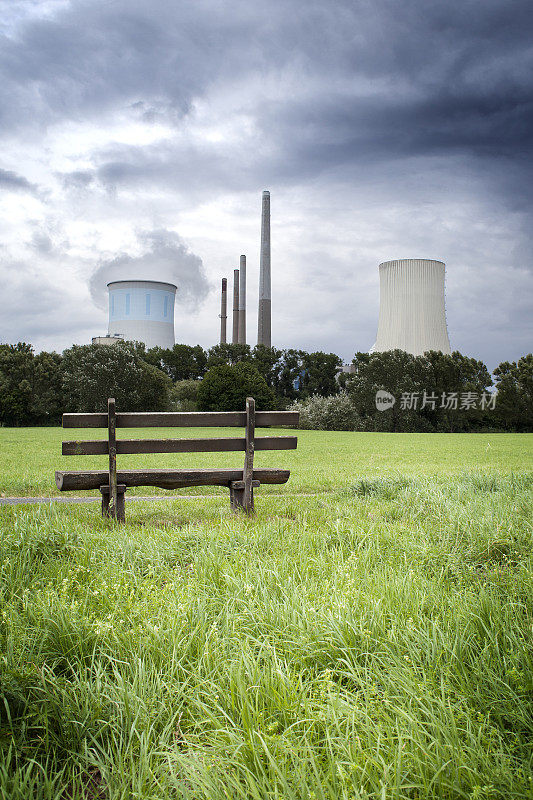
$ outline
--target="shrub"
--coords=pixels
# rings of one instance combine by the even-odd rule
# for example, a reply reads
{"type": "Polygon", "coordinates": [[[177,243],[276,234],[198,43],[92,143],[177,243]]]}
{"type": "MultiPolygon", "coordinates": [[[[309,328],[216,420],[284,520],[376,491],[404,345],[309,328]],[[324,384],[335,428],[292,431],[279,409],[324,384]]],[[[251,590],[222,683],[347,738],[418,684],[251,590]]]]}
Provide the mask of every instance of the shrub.
{"type": "Polygon", "coordinates": [[[115,397],[118,410],[137,411],[147,411],[164,410],[168,407],[168,397],[171,381],[165,374],[152,365],[145,362],[139,357],[131,343],[119,342],[111,346],[91,345],[76,346],[64,351],[62,365],[64,402],[67,409],[73,411],[97,412],[106,410],[108,397],[115,397]]]}
{"type": "Polygon", "coordinates": [[[275,404],[275,395],[259,372],[250,363],[240,362],[234,365],[221,364],[209,370],[201,382],[198,391],[198,408],[203,411],[223,411],[244,410],[247,396],[253,397],[256,402],[256,407],[261,410],[271,410],[275,404]]]}
{"type": "Polygon", "coordinates": [[[170,398],[170,409],[173,411],[198,411],[198,392],[201,381],[197,380],[182,380],[176,382],[171,389],[170,398]]]}
{"type": "Polygon", "coordinates": [[[360,417],[346,392],[343,391],[336,395],[325,397],[314,395],[304,401],[295,403],[291,406],[291,410],[300,411],[300,429],[330,430],[345,431],[363,430],[362,422],[360,417]]]}

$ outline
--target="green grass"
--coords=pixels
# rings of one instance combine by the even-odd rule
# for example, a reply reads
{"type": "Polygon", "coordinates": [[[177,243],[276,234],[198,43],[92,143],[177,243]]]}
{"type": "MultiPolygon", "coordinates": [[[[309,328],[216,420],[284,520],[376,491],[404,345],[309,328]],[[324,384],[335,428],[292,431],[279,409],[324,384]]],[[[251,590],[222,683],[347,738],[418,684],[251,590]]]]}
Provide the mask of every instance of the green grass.
{"type": "MultiPolygon", "coordinates": [[[[528,471],[528,437],[327,434],[300,431],[301,451],[275,454],[275,463],[293,468],[290,484],[277,495],[258,490],[254,519],[230,513],[227,497],[130,503],[124,527],[100,518],[97,506],[0,507],[0,797],[12,800],[172,800],[393,800],[500,800],[533,798],[533,573],[531,517],[533,474],[528,471]],[[291,490],[328,489],[313,497],[288,496],[291,490]]],[[[40,462],[13,461],[13,481],[25,475],[27,491],[58,464],[47,453],[40,462]]],[[[62,432],[41,429],[36,435],[57,444],[62,432]]]]}
{"type": "MultiPolygon", "coordinates": [[[[359,477],[392,476],[397,473],[415,475],[421,472],[426,475],[453,474],[464,470],[503,471],[521,470],[530,461],[533,450],[533,434],[438,434],[338,433],[318,431],[297,431],[299,448],[295,451],[257,452],[255,462],[258,466],[290,468],[292,474],[286,487],[262,487],[261,492],[285,493],[289,491],[306,492],[335,489],[353,484],[359,477]]],[[[0,493],[6,496],[42,495],[50,496],[59,494],[55,486],[54,473],[56,469],[106,469],[106,456],[61,457],[61,441],[105,438],[105,430],[63,430],[59,428],[0,428],[0,493]]],[[[202,453],[129,456],[119,456],[119,468],[196,467],[222,467],[243,466],[243,453],[202,453]]],[[[231,436],[244,435],[237,429],[162,429],[119,430],[123,438],[153,438],[231,436]]],[[[295,433],[287,430],[258,430],[258,435],[282,435],[295,433]]],[[[152,493],[161,494],[162,490],[141,488],[128,493],[145,495],[152,493]]],[[[204,487],[195,491],[201,494],[212,494],[216,489],[204,487]]]]}

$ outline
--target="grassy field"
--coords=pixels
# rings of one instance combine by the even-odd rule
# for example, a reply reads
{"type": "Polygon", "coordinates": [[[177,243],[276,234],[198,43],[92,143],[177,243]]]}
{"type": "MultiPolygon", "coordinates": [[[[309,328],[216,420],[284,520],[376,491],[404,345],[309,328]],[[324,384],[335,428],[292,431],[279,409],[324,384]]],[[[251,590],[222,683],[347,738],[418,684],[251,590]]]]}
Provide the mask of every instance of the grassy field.
{"type": "MultiPolygon", "coordinates": [[[[350,486],[360,477],[390,477],[396,474],[429,475],[453,474],[464,470],[481,470],[486,472],[522,470],[533,459],[533,434],[418,434],[340,433],[317,431],[298,431],[298,447],[297,451],[257,452],[255,462],[258,466],[290,468],[291,476],[288,486],[265,486],[260,491],[284,494],[288,491],[311,492],[350,486]]],[[[53,474],[56,469],[106,469],[106,456],[61,457],[61,440],[66,439],[77,440],[105,438],[105,430],[64,430],[57,428],[0,428],[0,496],[52,495],[58,495],[53,474]]],[[[129,456],[119,456],[119,468],[194,467],[242,467],[243,453],[202,453],[129,456]]],[[[236,429],[181,429],[147,429],[119,431],[119,438],[156,438],[222,436],[245,435],[236,429]]],[[[141,488],[137,490],[129,490],[129,494],[161,494],[162,490],[141,488]]],[[[257,434],[280,435],[295,433],[287,430],[262,430],[257,434]]],[[[212,494],[216,489],[205,487],[194,490],[201,494],[212,494]]]]}
{"type": "MultiPolygon", "coordinates": [[[[342,434],[301,431],[300,450],[257,460],[293,469],[289,486],[256,493],[257,515],[251,519],[230,514],[227,497],[130,503],[124,527],[100,518],[97,506],[0,507],[0,797],[12,800],[178,800],[408,800],[500,800],[533,798],[533,600],[531,436],[481,436],[342,434]],[[290,493],[316,491],[310,498],[290,493]]],[[[50,493],[52,469],[79,461],[59,458],[60,429],[0,430],[3,493],[50,493]]],[[[166,460],[167,464],[199,463],[196,457],[166,460]]],[[[236,462],[221,455],[216,464],[236,462]]]]}

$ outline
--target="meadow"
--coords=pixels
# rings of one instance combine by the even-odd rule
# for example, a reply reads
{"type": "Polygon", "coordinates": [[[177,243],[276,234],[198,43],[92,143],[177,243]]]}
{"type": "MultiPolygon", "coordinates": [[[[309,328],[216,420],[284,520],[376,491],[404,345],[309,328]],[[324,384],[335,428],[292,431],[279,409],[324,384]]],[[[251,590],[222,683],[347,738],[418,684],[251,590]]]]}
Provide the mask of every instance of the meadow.
{"type": "MultiPolygon", "coordinates": [[[[16,800],[171,800],[275,800],[423,800],[502,800],[533,797],[533,600],[531,435],[358,434],[299,431],[298,451],[257,455],[258,464],[292,468],[288,485],[258,489],[255,518],[231,514],[226,494],[186,499],[128,503],[126,526],[101,519],[97,505],[0,506],[0,797],[16,800]]],[[[53,469],[105,465],[105,459],[60,458],[61,429],[0,429],[0,487],[3,494],[54,494],[53,469]]],[[[152,465],[241,464],[241,454],[158,457],[152,465]]],[[[136,458],[124,457],[124,465],[137,466],[136,458]]]]}
{"type": "MultiPolygon", "coordinates": [[[[264,467],[282,467],[291,469],[290,482],[285,486],[263,486],[260,493],[314,492],[350,486],[359,477],[391,477],[396,474],[436,476],[470,470],[495,471],[521,470],[532,462],[533,448],[533,434],[407,434],[334,432],[299,430],[298,435],[298,449],[294,451],[264,451],[256,453],[255,464],[264,467]]],[[[61,440],[105,439],[107,431],[98,429],[33,428],[0,428],[0,496],[54,496],[59,494],[54,481],[54,470],[106,469],[106,456],[61,456],[61,440]]],[[[242,467],[243,457],[241,453],[195,453],[191,454],[153,454],[137,456],[119,456],[118,468],[197,467],[242,467]]],[[[118,429],[117,438],[150,438],[243,436],[244,432],[237,429],[200,428],[196,429],[157,428],[153,429],[118,429]]],[[[295,431],[279,429],[258,429],[257,435],[291,435],[295,431]]],[[[145,487],[128,491],[128,495],[162,494],[162,490],[145,487]]],[[[200,487],[192,492],[210,494],[217,490],[212,487],[200,487]]]]}

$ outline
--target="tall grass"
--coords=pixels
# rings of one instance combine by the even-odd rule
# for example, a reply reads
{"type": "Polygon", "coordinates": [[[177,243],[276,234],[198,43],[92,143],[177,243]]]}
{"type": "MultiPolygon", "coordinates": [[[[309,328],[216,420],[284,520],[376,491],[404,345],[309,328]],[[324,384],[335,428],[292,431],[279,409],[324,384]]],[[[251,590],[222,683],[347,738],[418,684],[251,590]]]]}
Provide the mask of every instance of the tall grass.
{"type": "Polygon", "coordinates": [[[200,500],[198,505],[132,504],[126,527],[101,520],[95,508],[1,508],[0,571],[0,749],[0,797],[17,799],[114,798],[243,798],[332,799],[443,798],[471,800],[533,797],[533,603],[531,537],[532,475],[527,473],[494,473],[489,481],[472,471],[437,481],[420,475],[355,480],[353,489],[324,497],[300,498],[259,497],[256,519],[231,516],[224,500],[200,500]]]}

